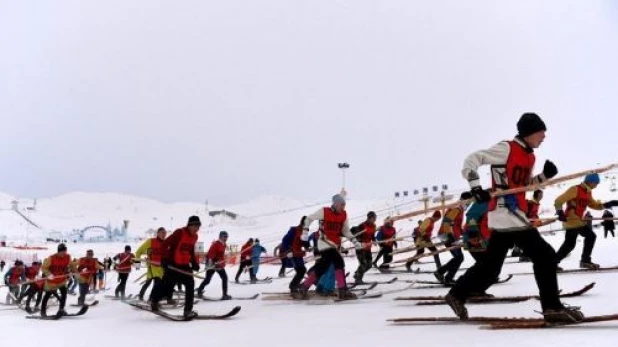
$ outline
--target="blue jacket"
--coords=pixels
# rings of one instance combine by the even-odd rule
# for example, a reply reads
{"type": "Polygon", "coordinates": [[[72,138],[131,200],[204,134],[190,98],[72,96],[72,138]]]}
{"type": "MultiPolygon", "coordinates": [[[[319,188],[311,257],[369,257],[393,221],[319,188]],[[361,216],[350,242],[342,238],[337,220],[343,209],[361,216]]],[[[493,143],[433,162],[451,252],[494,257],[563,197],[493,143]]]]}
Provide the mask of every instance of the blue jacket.
{"type": "Polygon", "coordinates": [[[266,249],[262,246],[259,244],[254,244],[252,248],[252,253],[251,257],[254,258],[260,258],[262,253],[266,253],[266,249]]]}

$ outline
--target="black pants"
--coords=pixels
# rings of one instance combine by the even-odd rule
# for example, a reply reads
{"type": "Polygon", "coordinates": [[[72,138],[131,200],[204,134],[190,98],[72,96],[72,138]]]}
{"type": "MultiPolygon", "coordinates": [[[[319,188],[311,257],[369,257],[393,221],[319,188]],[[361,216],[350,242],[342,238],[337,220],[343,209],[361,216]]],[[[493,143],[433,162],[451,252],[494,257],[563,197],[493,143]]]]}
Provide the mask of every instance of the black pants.
{"type": "Polygon", "coordinates": [[[26,297],[25,305],[26,307],[30,307],[30,303],[33,297],[36,295],[35,307],[37,307],[41,304],[43,289],[35,285],[30,285],[26,291],[20,296],[20,302],[24,296],[25,297],[26,297]]]}
{"type": "Polygon", "coordinates": [[[119,296],[124,297],[125,295],[126,283],[128,279],[129,273],[118,273],[118,281],[119,283],[115,290],[115,296],[117,297],[119,296]]]}
{"type": "MultiPolygon", "coordinates": [[[[464,256],[462,250],[460,248],[449,251],[453,257],[452,259],[448,261],[445,265],[441,266],[437,271],[441,274],[445,275],[445,282],[449,282],[453,281],[454,277],[459,269],[464,260],[464,256]]],[[[449,247],[453,244],[447,244],[444,246],[449,247]]]]}
{"type": "Polygon", "coordinates": [[[302,257],[299,257],[297,261],[294,261],[294,266],[295,274],[292,280],[289,285],[289,289],[293,290],[297,288],[299,286],[307,271],[302,257]]]}
{"type": "Polygon", "coordinates": [[[564,242],[559,249],[556,254],[557,262],[559,263],[575,248],[577,236],[580,235],[584,237],[584,245],[582,254],[581,259],[582,262],[591,262],[591,254],[595,244],[596,240],[596,235],[589,226],[584,226],[579,228],[571,229],[566,230],[564,242]]]}
{"type": "Polygon", "coordinates": [[[392,246],[382,245],[374,262],[375,263],[377,264],[378,260],[382,257],[384,258],[384,262],[379,266],[382,268],[388,268],[393,259],[392,252],[393,252],[393,248],[392,246]]]}
{"type": "Polygon", "coordinates": [[[58,298],[59,302],[59,310],[63,310],[65,307],[67,295],[67,287],[65,286],[61,286],[63,287],[60,287],[55,290],[45,291],[45,293],[42,300],[41,307],[41,315],[46,315],[47,305],[49,298],[53,295],[58,298]],[[60,293],[60,295],[57,294],[58,290],[60,293]]]}
{"type": "Polygon", "coordinates": [[[206,276],[198,288],[198,292],[202,292],[204,289],[210,282],[215,272],[218,274],[221,280],[222,284],[222,293],[224,296],[228,294],[228,278],[225,269],[211,269],[206,271],[206,276]]]}
{"type": "Polygon", "coordinates": [[[78,304],[82,304],[81,305],[85,304],[85,298],[86,296],[89,292],[90,288],[90,283],[79,283],[79,289],[78,304]]]}
{"type": "MultiPolygon", "coordinates": [[[[181,273],[170,269],[166,269],[162,281],[155,281],[153,290],[151,294],[151,303],[157,303],[166,297],[169,299],[171,298],[170,293],[173,293],[174,287],[178,284],[184,285],[185,289],[185,301],[184,312],[190,312],[193,310],[194,296],[194,288],[195,284],[193,276],[181,273]]],[[[178,269],[192,274],[192,270],[190,266],[185,266],[175,265],[178,269]]]]}
{"type": "Polygon", "coordinates": [[[340,254],[336,249],[332,248],[324,251],[320,252],[320,259],[315,264],[313,270],[315,274],[315,278],[319,281],[319,278],[327,271],[331,264],[333,265],[335,270],[345,269],[345,264],[343,259],[340,254]]]}
{"type": "MultiPolygon", "coordinates": [[[[438,251],[436,247],[434,246],[429,246],[431,247],[426,247],[418,249],[416,255],[414,256],[418,256],[421,255],[425,253],[425,248],[429,250],[429,251],[433,253],[438,251]]],[[[439,255],[440,254],[434,254],[433,257],[437,268],[439,269],[441,266],[441,261],[439,255]]],[[[406,262],[406,267],[409,267],[412,263],[413,262],[408,262],[407,264],[406,262]]]]}
{"type": "MultiPolygon", "coordinates": [[[[241,260],[239,268],[235,277],[235,281],[238,282],[241,275],[244,269],[251,266],[252,264],[251,259],[241,260]]],[[[252,275],[252,272],[251,273],[252,275]]]]}
{"type": "Polygon", "coordinates": [[[356,253],[359,265],[354,275],[355,281],[362,281],[364,275],[372,266],[372,254],[370,250],[357,250],[356,253]]]}
{"type": "Polygon", "coordinates": [[[556,254],[552,247],[542,238],[537,229],[528,229],[523,231],[509,232],[500,232],[494,231],[490,237],[486,251],[468,271],[457,280],[449,293],[464,302],[472,293],[483,293],[493,284],[499,275],[508,251],[515,243],[530,257],[533,264],[534,273],[540,296],[543,310],[552,309],[558,309],[562,307],[558,295],[558,287],[556,271],[556,254]]]}
{"type": "Polygon", "coordinates": [[[608,232],[611,233],[612,237],[615,237],[614,230],[615,229],[612,229],[604,228],[604,235],[606,239],[608,235],[608,232]]]}

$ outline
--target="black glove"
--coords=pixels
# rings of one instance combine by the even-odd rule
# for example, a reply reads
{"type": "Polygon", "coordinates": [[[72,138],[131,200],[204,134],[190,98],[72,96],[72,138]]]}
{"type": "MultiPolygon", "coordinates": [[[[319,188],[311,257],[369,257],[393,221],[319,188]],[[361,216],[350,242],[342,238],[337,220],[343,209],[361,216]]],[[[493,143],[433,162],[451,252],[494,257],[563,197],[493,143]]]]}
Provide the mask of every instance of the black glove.
{"type": "Polygon", "coordinates": [[[605,202],[603,205],[604,208],[609,209],[614,207],[618,207],[618,200],[610,200],[612,201],[605,202]]]}
{"type": "Polygon", "coordinates": [[[544,175],[546,179],[550,179],[554,177],[558,174],[558,170],[554,163],[548,160],[546,160],[544,164],[543,171],[543,175],[544,175]]]}
{"type": "Polygon", "coordinates": [[[167,261],[163,260],[161,260],[160,264],[161,268],[164,268],[162,269],[167,270],[168,266],[168,265],[167,261]]]}
{"type": "Polygon", "coordinates": [[[483,190],[480,186],[476,186],[471,189],[470,192],[477,202],[487,202],[491,200],[491,196],[488,190],[483,190]]]}
{"type": "Polygon", "coordinates": [[[191,264],[191,268],[194,272],[198,272],[200,269],[200,265],[196,262],[195,262],[191,264]]]}
{"type": "Polygon", "coordinates": [[[556,210],[556,215],[558,216],[558,220],[562,222],[566,222],[567,220],[566,216],[563,210],[556,210]]]}

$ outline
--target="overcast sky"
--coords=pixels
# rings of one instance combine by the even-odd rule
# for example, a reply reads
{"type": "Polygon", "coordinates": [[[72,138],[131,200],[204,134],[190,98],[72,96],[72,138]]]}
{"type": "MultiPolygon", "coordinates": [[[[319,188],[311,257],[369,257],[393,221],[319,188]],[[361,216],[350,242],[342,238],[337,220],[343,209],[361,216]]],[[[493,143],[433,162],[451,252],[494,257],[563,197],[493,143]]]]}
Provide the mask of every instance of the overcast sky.
{"type": "Polygon", "coordinates": [[[74,191],[109,191],[139,195],[166,201],[190,200],[224,204],[241,202],[262,194],[278,194],[311,201],[327,199],[341,187],[340,160],[351,163],[346,184],[351,198],[387,197],[395,191],[445,183],[457,188],[468,185],[460,176],[462,160],[472,151],[514,136],[516,119],[525,111],[537,111],[548,125],[547,138],[537,156],[538,163],[550,157],[563,174],[616,160],[618,93],[618,3],[614,1],[422,1],[310,0],[185,1],[123,0],[91,1],[0,1],[0,190],[23,197],[47,197],[74,191]]]}

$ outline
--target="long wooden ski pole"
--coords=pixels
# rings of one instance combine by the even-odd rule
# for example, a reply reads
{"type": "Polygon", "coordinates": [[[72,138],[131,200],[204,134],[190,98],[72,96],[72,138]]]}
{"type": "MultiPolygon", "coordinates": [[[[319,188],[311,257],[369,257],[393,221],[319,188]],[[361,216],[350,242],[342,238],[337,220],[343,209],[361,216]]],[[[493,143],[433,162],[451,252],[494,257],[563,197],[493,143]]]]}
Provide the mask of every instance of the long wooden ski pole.
{"type": "MultiPolygon", "coordinates": [[[[605,172],[618,167],[618,163],[614,163],[601,168],[585,170],[545,181],[541,183],[528,185],[528,186],[493,192],[491,194],[492,197],[498,197],[506,195],[520,193],[540,189],[544,187],[560,183],[584,176],[589,174],[605,172]]],[[[395,221],[426,214],[438,210],[443,210],[456,207],[464,203],[471,203],[475,201],[473,198],[463,201],[458,201],[450,204],[444,205],[433,206],[426,209],[414,211],[405,214],[391,217],[395,221]]]]}

